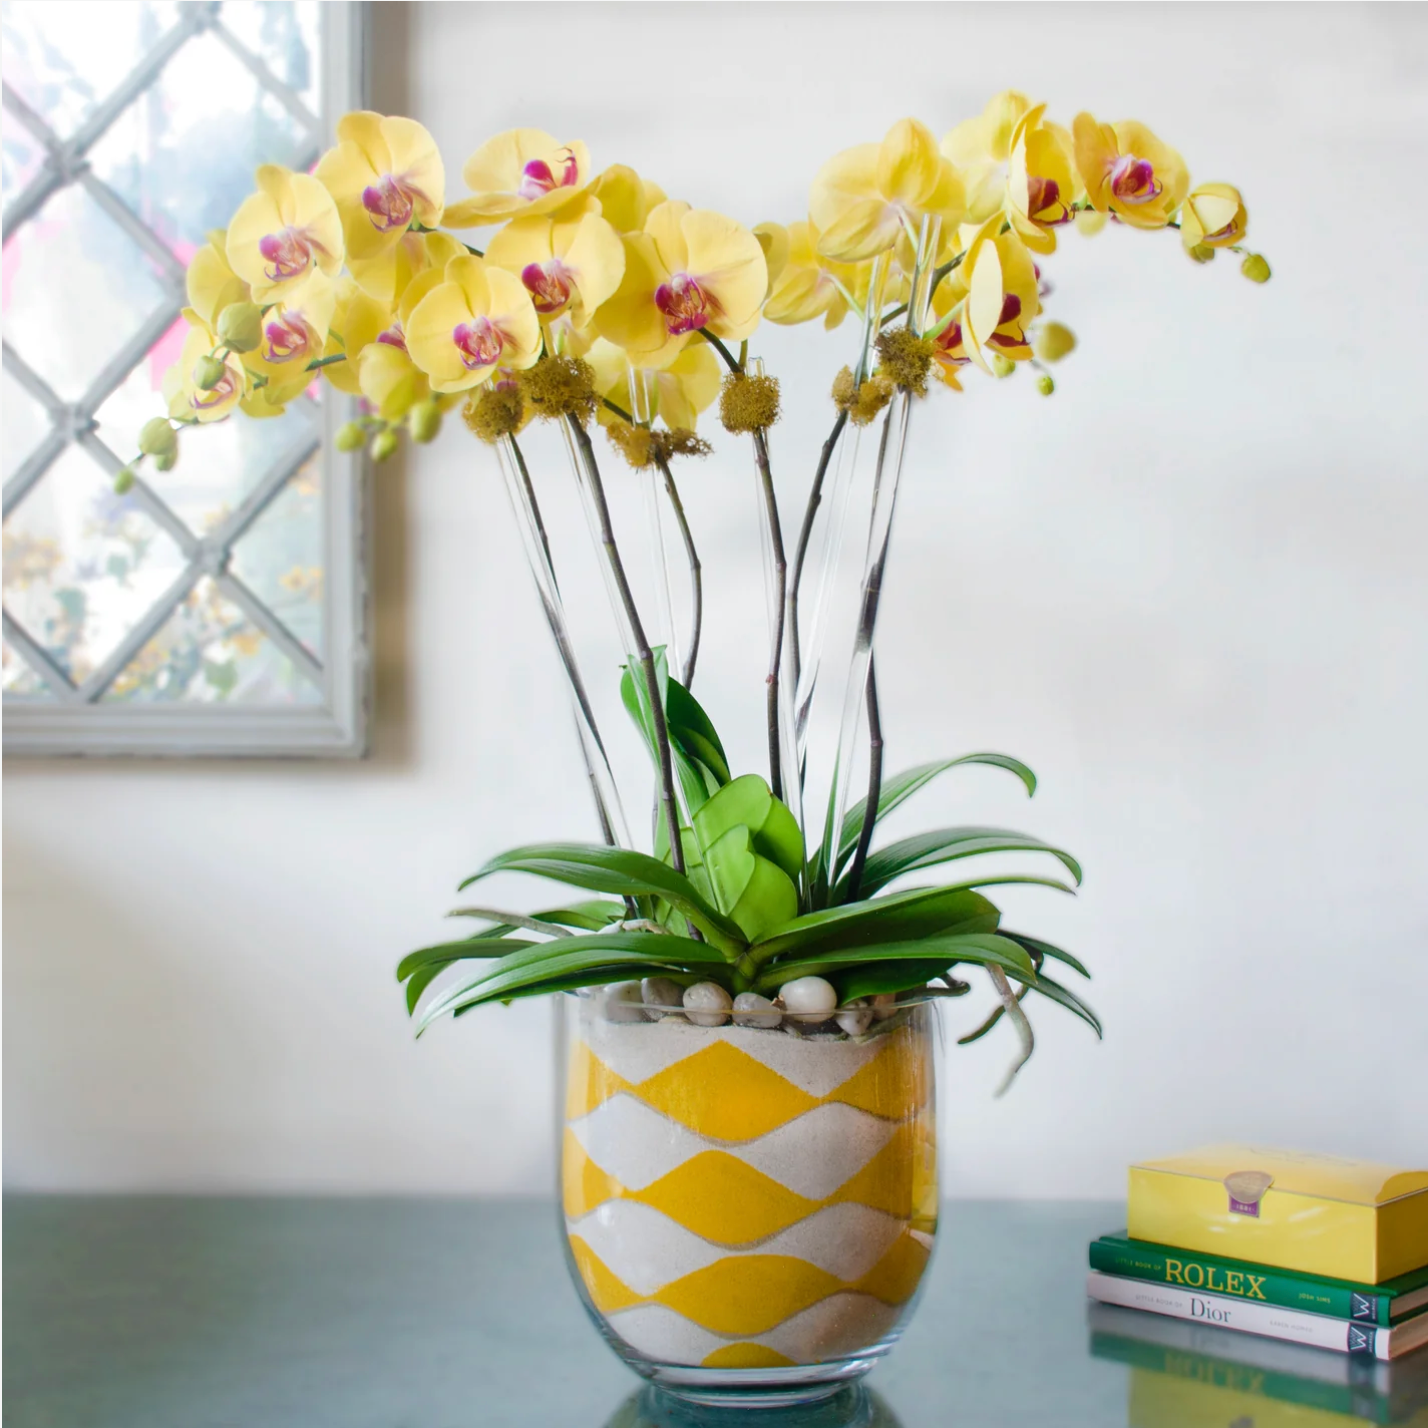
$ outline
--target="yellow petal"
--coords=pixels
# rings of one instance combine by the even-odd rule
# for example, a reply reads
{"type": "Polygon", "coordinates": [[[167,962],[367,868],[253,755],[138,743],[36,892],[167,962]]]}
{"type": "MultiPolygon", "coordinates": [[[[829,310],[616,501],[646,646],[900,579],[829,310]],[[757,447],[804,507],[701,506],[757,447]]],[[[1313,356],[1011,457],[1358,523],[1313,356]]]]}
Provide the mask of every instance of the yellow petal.
{"type": "Polygon", "coordinates": [[[816,175],[810,192],[809,221],[822,232],[841,219],[852,206],[860,202],[878,197],[878,175],[880,148],[879,144],[864,144],[841,152],[828,161],[816,175]]]}
{"type": "Polygon", "coordinates": [[[879,148],[877,171],[878,192],[885,200],[919,208],[936,188],[941,174],[941,159],[934,136],[925,125],[914,119],[907,118],[897,122],[888,132],[879,148]]]}
{"type": "Polygon", "coordinates": [[[819,252],[824,256],[843,262],[857,262],[891,250],[903,233],[902,222],[897,209],[879,199],[871,198],[855,202],[836,220],[821,230],[819,252]]]}
{"type": "Polygon", "coordinates": [[[625,248],[620,236],[611,224],[595,213],[587,213],[580,223],[570,244],[563,254],[563,261],[570,270],[576,283],[582,316],[588,316],[617,291],[624,274],[625,262],[625,248]]]}
{"type": "Polygon", "coordinates": [[[722,215],[706,210],[694,210],[684,214],[680,225],[687,252],[687,270],[716,301],[720,314],[708,324],[717,336],[743,338],[755,326],[768,286],[767,266],[759,240],[746,228],[722,215]]]}
{"type": "Polygon", "coordinates": [[[197,311],[209,326],[216,325],[218,314],[230,304],[248,300],[248,286],[232,270],[223,251],[210,243],[197,251],[190,263],[186,275],[186,290],[190,306],[197,311]]]}
{"type": "Polygon", "coordinates": [[[665,346],[669,339],[664,319],[654,302],[655,291],[670,275],[662,265],[653,239],[648,234],[624,235],[625,267],[623,277],[616,291],[594,314],[594,325],[598,334],[631,353],[653,352],[665,346]]]}
{"type": "Polygon", "coordinates": [[[458,283],[444,281],[439,283],[417,303],[404,327],[408,349],[413,361],[428,377],[434,390],[440,392],[465,390],[481,380],[480,373],[466,368],[453,339],[453,331],[461,324],[470,322],[473,316],[462,287],[458,283]]]}
{"type": "Polygon", "coordinates": [[[769,289],[772,291],[789,260],[790,250],[790,240],[788,230],[781,225],[770,222],[756,224],[753,231],[763,251],[768,272],[769,289]]]}
{"type": "Polygon", "coordinates": [[[362,393],[377,409],[379,415],[386,421],[397,421],[406,415],[415,404],[430,395],[430,385],[408,354],[397,347],[379,343],[371,346],[363,353],[360,364],[360,384],[362,393]]]}
{"type": "Polygon", "coordinates": [[[690,272],[688,248],[682,224],[685,216],[692,211],[690,205],[682,201],[666,201],[652,210],[646,221],[645,232],[654,241],[660,262],[668,273],[690,272]]]}
{"type": "Polygon", "coordinates": [[[500,365],[523,370],[534,364],[540,355],[542,344],[541,326],[530,295],[517,277],[493,266],[485,271],[484,276],[488,294],[487,316],[501,331],[505,344],[501,354],[500,365]]]}

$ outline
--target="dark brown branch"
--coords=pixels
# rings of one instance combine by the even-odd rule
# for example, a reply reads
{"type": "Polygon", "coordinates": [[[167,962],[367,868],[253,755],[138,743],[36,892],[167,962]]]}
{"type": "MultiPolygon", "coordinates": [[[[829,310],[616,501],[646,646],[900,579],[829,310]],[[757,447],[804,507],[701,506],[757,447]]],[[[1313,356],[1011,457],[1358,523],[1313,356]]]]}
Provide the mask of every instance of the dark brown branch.
{"type": "Polygon", "coordinates": [[[660,784],[660,797],[668,832],[672,867],[682,875],[685,871],[679,813],[675,798],[672,755],[663,701],[658,684],[654,659],[639,616],[617,546],[603,485],[589,435],[576,417],[568,415],[567,424],[579,449],[595,505],[603,545],[617,588],[642,670],[650,703],[660,784]]]}
{"type": "Polygon", "coordinates": [[[783,799],[779,706],[779,687],[784,629],[787,580],[787,565],[765,431],[759,428],[753,432],[755,457],[764,497],[775,575],[774,627],[772,635],[766,700],[771,792],[777,798],[783,799]]]}
{"type": "Polygon", "coordinates": [[[666,491],[673,509],[685,548],[691,578],[692,624],[690,644],[681,674],[681,682],[687,690],[691,687],[701,638],[703,605],[702,594],[702,567],[683,505],[668,462],[663,456],[655,455],[655,462],[663,477],[666,491]]]}
{"type": "Polygon", "coordinates": [[[882,732],[874,662],[870,656],[866,687],[866,698],[869,733],[869,780],[863,818],[855,853],[848,876],[848,889],[845,901],[854,902],[858,900],[861,881],[876,821],[881,789],[884,739],[882,732]]]}

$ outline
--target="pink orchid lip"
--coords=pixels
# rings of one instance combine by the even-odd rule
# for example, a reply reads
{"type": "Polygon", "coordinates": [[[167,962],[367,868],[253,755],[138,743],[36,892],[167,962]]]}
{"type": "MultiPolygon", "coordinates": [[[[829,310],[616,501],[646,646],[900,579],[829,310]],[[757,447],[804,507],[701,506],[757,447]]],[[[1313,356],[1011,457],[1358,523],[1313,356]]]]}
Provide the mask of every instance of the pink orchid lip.
{"type": "Polygon", "coordinates": [[[376,340],[377,344],[388,345],[399,349],[404,352],[408,350],[402,325],[400,321],[395,321],[392,326],[379,334],[376,340]]]}
{"type": "Polygon", "coordinates": [[[369,214],[374,227],[380,232],[409,227],[413,216],[415,198],[420,196],[399,178],[390,174],[384,174],[376,182],[363,190],[361,197],[362,204],[369,214]]]}
{"type": "Polygon", "coordinates": [[[717,306],[695,278],[684,273],[671,276],[670,282],[659,284],[654,295],[655,305],[665,318],[667,331],[672,335],[681,335],[705,327],[716,313],[717,306]]]}
{"type": "MultiPolygon", "coordinates": [[[[998,328],[1015,322],[1021,316],[1023,305],[1021,299],[1016,294],[1008,293],[1004,297],[1003,305],[998,321],[998,328]]],[[[987,339],[988,344],[1007,349],[1023,348],[1028,345],[1024,333],[1019,329],[1011,333],[993,332],[987,339]]]]}
{"type": "Polygon", "coordinates": [[[1149,202],[1159,197],[1164,187],[1155,176],[1154,169],[1150,161],[1131,155],[1123,155],[1116,160],[1110,170],[1110,188],[1116,198],[1125,203],[1138,204],[1149,202]]]}
{"type": "Polygon", "coordinates": [[[1067,223],[1073,216],[1070,207],[1061,201],[1059,185],[1055,180],[1029,175],[1028,180],[1028,201],[1027,210],[1030,217],[1037,222],[1049,226],[1067,223]]]}
{"type": "Polygon", "coordinates": [[[498,360],[505,345],[504,337],[498,328],[486,317],[480,316],[467,323],[458,324],[452,331],[452,339],[459,352],[463,366],[470,370],[494,366],[498,360]]]}
{"type": "Polygon", "coordinates": [[[303,319],[297,316],[283,316],[267,323],[264,329],[264,359],[276,364],[285,363],[306,355],[311,344],[311,333],[303,319]]]}
{"type": "Polygon", "coordinates": [[[935,338],[935,344],[938,350],[936,356],[945,365],[961,366],[969,364],[971,360],[965,353],[954,355],[955,350],[963,346],[964,339],[961,324],[954,320],[935,338]]]}
{"type": "Polygon", "coordinates": [[[556,177],[549,164],[542,160],[531,160],[524,166],[522,180],[516,191],[519,197],[529,200],[535,200],[558,188],[575,186],[578,181],[578,161],[569,149],[560,151],[565,157],[557,160],[561,173],[560,178],[556,177]]]}
{"type": "Polygon", "coordinates": [[[312,264],[315,245],[304,230],[289,226],[278,232],[265,235],[259,240],[259,251],[270,266],[265,268],[265,274],[269,281],[280,282],[301,275],[312,264]]]}
{"type": "Polygon", "coordinates": [[[565,307],[570,300],[573,285],[568,271],[559,258],[553,258],[543,264],[533,262],[522,268],[521,281],[531,295],[537,312],[546,315],[557,313],[565,307]]]}

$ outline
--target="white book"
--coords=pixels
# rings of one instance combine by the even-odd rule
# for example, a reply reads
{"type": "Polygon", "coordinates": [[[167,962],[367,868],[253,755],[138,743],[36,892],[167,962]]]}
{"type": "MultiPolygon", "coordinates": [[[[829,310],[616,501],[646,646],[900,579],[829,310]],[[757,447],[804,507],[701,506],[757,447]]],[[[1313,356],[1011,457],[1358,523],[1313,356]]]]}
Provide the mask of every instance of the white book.
{"type": "Polygon", "coordinates": [[[1428,1342],[1428,1312],[1391,1327],[1385,1328],[1245,1300],[1202,1293],[1172,1285],[1108,1275],[1094,1271],[1088,1275],[1087,1292],[1093,1300],[1215,1326],[1385,1360],[1394,1358],[1428,1342]]]}

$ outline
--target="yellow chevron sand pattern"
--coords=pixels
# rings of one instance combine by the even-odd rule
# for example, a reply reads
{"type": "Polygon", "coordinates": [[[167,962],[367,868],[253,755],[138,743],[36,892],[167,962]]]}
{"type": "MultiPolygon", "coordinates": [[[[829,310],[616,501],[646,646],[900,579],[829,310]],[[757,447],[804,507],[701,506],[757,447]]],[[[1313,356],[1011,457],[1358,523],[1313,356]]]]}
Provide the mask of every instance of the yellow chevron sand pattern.
{"type": "Polygon", "coordinates": [[[595,1307],[607,1315],[642,1304],[660,1304],[714,1334],[746,1336],[764,1333],[834,1294],[849,1291],[868,1295],[890,1306],[902,1305],[915,1293],[930,1253],[910,1232],[901,1237],[872,1270],[853,1283],[844,1283],[803,1259],[755,1254],[729,1256],[667,1285],[653,1294],[641,1296],[624,1284],[577,1235],[570,1238],[571,1252],[595,1307]]]}
{"type": "Polygon", "coordinates": [[[863,1040],[811,1039],[748,1028],[695,1028],[686,1023],[613,1024],[585,1015],[569,1063],[562,1188],[572,1260],[594,1310],[634,1350],[661,1361],[718,1368],[755,1368],[819,1362],[867,1349],[893,1330],[923,1276],[936,1227],[937,1197],[931,1049],[924,1019],[863,1040]]]}
{"type": "Polygon", "coordinates": [[[703,1151],[638,1192],[624,1187],[595,1163],[568,1129],[563,1157],[564,1207],[568,1219],[579,1219],[610,1199],[631,1199],[656,1209],[695,1234],[723,1245],[744,1245],[769,1237],[829,1205],[858,1204],[907,1220],[919,1210],[918,1141],[924,1129],[915,1122],[906,1122],[863,1168],[829,1196],[817,1201],[798,1194],[723,1149],[703,1151]]]}
{"type": "Polygon", "coordinates": [[[699,1134],[730,1142],[757,1138],[820,1105],[838,1102],[889,1120],[907,1116],[925,1097],[920,1082],[921,1057],[914,1054],[909,1038],[894,1034],[885,1038],[885,1047],[846,1081],[822,1097],[814,1097],[738,1047],[720,1039],[640,1083],[632,1085],[598,1058],[584,1040],[578,1044],[571,1062],[566,1115],[570,1121],[590,1113],[610,1097],[624,1091],[699,1134]]]}

